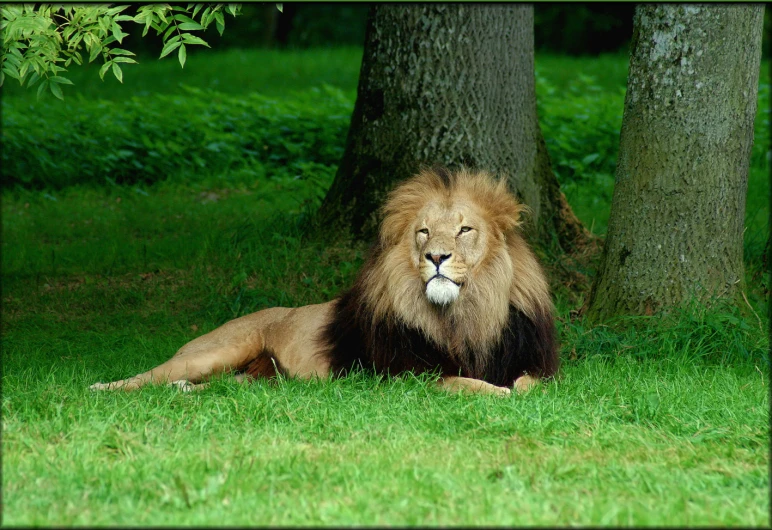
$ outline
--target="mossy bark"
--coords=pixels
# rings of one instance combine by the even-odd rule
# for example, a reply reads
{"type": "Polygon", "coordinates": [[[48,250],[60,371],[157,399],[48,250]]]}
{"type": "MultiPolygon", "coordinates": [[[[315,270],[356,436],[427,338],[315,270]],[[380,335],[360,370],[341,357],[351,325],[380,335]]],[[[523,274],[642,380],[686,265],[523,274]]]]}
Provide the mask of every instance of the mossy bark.
{"type": "Polygon", "coordinates": [[[320,209],[320,219],[326,224],[342,220],[359,237],[371,237],[377,224],[377,210],[392,185],[414,173],[421,164],[465,165],[508,177],[513,189],[532,210],[533,227],[543,239],[558,239],[566,248],[586,233],[568,208],[551,167],[536,112],[533,36],[533,10],[531,5],[418,4],[377,4],[370,10],[356,103],[352,118],[345,151],[335,179],[320,209]]]}
{"type": "Polygon", "coordinates": [[[692,303],[709,304],[719,298],[732,298],[743,285],[743,225],[760,64],[763,5],[658,4],[637,6],[616,178],[607,235],[599,271],[586,307],[589,318],[602,320],[620,314],[651,314],[692,303]]]}

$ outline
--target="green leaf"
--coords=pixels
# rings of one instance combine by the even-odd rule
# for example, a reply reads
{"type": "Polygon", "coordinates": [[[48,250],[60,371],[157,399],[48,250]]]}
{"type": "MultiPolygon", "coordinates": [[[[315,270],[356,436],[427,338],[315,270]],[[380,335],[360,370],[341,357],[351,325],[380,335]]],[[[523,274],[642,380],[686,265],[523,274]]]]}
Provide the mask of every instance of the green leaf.
{"type": "Polygon", "coordinates": [[[113,22],[111,28],[113,37],[120,43],[122,43],[122,39],[129,34],[123,32],[117,22],[113,22]]]}
{"type": "Polygon", "coordinates": [[[207,42],[200,38],[191,34],[182,34],[182,39],[186,44],[190,44],[194,45],[196,44],[205,46],[210,47],[207,42]]]}
{"type": "Polygon", "coordinates": [[[106,13],[106,14],[110,16],[120,13],[129,7],[129,5],[120,5],[122,6],[118,6],[108,9],[106,13]]]}
{"type": "Polygon", "coordinates": [[[53,82],[55,84],[62,84],[73,85],[73,83],[68,79],[64,77],[60,76],[49,77],[49,81],[53,82]]]}
{"type": "Polygon", "coordinates": [[[148,8],[148,6],[141,6],[138,10],[137,14],[134,18],[134,22],[140,24],[144,24],[144,29],[142,34],[143,38],[149,30],[153,22],[153,14],[148,8]]]}
{"type": "Polygon", "coordinates": [[[40,85],[37,92],[37,98],[39,99],[45,90],[47,83],[48,82],[44,79],[42,83],[40,85]]]}
{"type": "Polygon", "coordinates": [[[283,3],[276,3],[276,8],[277,8],[279,12],[283,13],[283,3]]]}
{"type": "Polygon", "coordinates": [[[169,54],[182,44],[183,43],[179,40],[178,40],[174,42],[168,42],[164,47],[159,58],[162,58],[169,54]]]}
{"type": "MultiPolygon", "coordinates": [[[[55,83],[49,83],[49,87],[51,91],[54,96],[61,100],[64,100],[63,94],[59,84],[55,83]]],[[[56,78],[52,78],[51,80],[55,79],[56,78]]]]}
{"type": "Polygon", "coordinates": [[[2,71],[11,77],[21,81],[21,77],[18,70],[12,63],[6,62],[3,66],[2,71]]]}
{"type": "Polygon", "coordinates": [[[167,40],[171,34],[172,33],[177,29],[176,26],[172,25],[170,25],[163,36],[163,41],[167,41],[167,40]]]}
{"type": "Polygon", "coordinates": [[[193,30],[202,30],[205,28],[199,24],[195,22],[185,22],[178,25],[179,29],[188,31],[193,30]]]}
{"type": "Polygon", "coordinates": [[[105,35],[110,33],[110,26],[112,21],[110,17],[103,16],[98,19],[98,23],[99,27],[103,32],[105,35]]]}
{"type": "Polygon", "coordinates": [[[152,10],[158,17],[163,23],[168,24],[168,22],[165,16],[165,12],[169,9],[168,6],[160,5],[157,4],[153,6],[152,10]]]}
{"type": "Polygon", "coordinates": [[[101,79],[104,80],[104,76],[106,72],[110,67],[112,63],[112,61],[106,61],[100,69],[99,74],[101,79]]]}
{"type": "Polygon", "coordinates": [[[173,18],[179,22],[184,23],[189,23],[196,24],[196,23],[193,19],[188,16],[180,14],[176,14],[173,18]]]}
{"type": "Polygon", "coordinates": [[[5,55],[5,59],[8,63],[12,64],[17,67],[21,64],[20,58],[16,56],[13,54],[9,53],[5,55]]]}
{"type": "Polygon", "coordinates": [[[1,70],[0,72],[0,87],[2,87],[4,83],[4,78],[5,76],[3,72],[1,70]]]}
{"type": "Polygon", "coordinates": [[[36,73],[32,73],[29,78],[27,82],[27,88],[30,88],[34,86],[37,82],[41,80],[41,77],[36,73]]]}
{"type": "Polygon", "coordinates": [[[111,53],[115,55],[126,55],[135,56],[136,54],[130,51],[118,48],[113,48],[115,49],[111,49],[111,53]]]}
{"type": "Polygon", "coordinates": [[[123,76],[122,71],[119,65],[114,62],[116,61],[112,61],[112,69],[113,73],[118,80],[118,81],[122,83],[122,78],[123,76]]]}
{"type": "Polygon", "coordinates": [[[78,53],[76,51],[83,37],[81,34],[75,34],[72,39],[68,41],[68,48],[74,52],[74,53],[78,53]]]}
{"type": "Polygon", "coordinates": [[[89,57],[89,62],[93,62],[99,55],[102,50],[101,46],[96,45],[92,47],[89,57]]]}
{"type": "Polygon", "coordinates": [[[19,70],[19,76],[20,78],[24,78],[29,70],[31,63],[28,59],[27,61],[22,62],[21,66],[19,70]]]}
{"type": "Polygon", "coordinates": [[[211,9],[211,7],[207,7],[203,12],[201,16],[201,24],[203,24],[205,28],[206,27],[211,23],[211,18],[209,17],[211,9]]]}
{"type": "Polygon", "coordinates": [[[206,27],[208,27],[215,20],[216,16],[216,11],[212,11],[207,14],[205,11],[205,13],[202,17],[202,24],[206,27]]]}
{"type": "Polygon", "coordinates": [[[179,60],[182,68],[184,68],[184,66],[186,59],[186,48],[184,44],[181,44],[178,55],[179,60]]]}
{"type": "Polygon", "coordinates": [[[224,31],[224,17],[222,13],[223,12],[217,11],[214,13],[216,21],[216,27],[221,37],[224,31]]]}
{"type": "Polygon", "coordinates": [[[137,61],[131,58],[127,57],[116,57],[111,60],[115,63],[137,64],[138,64],[137,61]]]}

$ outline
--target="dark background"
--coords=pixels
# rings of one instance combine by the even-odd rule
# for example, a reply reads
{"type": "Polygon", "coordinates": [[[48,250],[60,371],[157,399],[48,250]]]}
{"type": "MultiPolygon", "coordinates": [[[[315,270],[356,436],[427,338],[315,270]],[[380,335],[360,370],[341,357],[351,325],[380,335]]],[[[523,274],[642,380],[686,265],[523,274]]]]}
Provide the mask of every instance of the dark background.
{"type": "MultiPolygon", "coordinates": [[[[283,12],[279,12],[275,3],[244,3],[241,15],[236,18],[226,15],[226,29],[223,36],[219,35],[213,23],[203,36],[213,49],[232,48],[303,48],[332,46],[361,46],[364,40],[365,22],[370,5],[365,3],[283,3],[283,12]]],[[[636,3],[535,3],[534,7],[535,25],[535,45],[536,51],[577,56],[619,52],[627,54],[632,34],[633,15],[636,3]]],[[[141,37],[141,32],[134,31],[127,39],[129,48],[140,54],[159,55],[162,48],[161,40],[151,29],[146,39],[141,37]]],[[[772,31],[772,19],[767,8],[765,13],[763,57],[770,57],[770,35],[772,31]]],[[[202,50],[198,47],[190,47],[189,54],[202,50]]],[[[137,9],[132,6],[126,14],[132,14],[137,9]]]]}
{"type": "MultiPolygon", "coordinates": [[[[213,49],[233,47],[243,48],[262,47],[287,48],[302,48],[332,46],[361,46],[364,40],[365,22],[370,4],[318,3],[283,3],[283,12],[279,12],[275,3],[254,4],[242,4],[242,14],[236,18],[226,15],[226,30],[221,38],[213,23],[203,37],[213,49]]],[[[535,44],[538,51],[575,55],[593,55],[606,52],[627,51],[632,33],[632,20],[635,4],[629,3],[561,4],[535,4],[535,44]]],[[[128,38],[128,49],[151,54],[160,53],[162,46],[160,38],[154,36],[151,29],[147,38],[141,38],[141,32],[133,32],[128,38]]]]}

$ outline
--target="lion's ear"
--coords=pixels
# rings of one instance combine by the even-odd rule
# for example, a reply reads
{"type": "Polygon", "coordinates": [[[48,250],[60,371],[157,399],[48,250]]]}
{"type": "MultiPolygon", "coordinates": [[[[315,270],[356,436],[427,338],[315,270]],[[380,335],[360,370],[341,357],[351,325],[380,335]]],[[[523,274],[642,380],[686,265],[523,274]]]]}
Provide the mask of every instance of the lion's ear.
{"type": "Polygon", "coordinates": [[[492,222],[503,234],[521,225],[521,215],[530,211],[529,207],[519,202],[515,196],[508,190],[505,180],[500,180],[497,184],[495,192],[487,200],[485,206],[488,210],[491,216],[492,222]]]}

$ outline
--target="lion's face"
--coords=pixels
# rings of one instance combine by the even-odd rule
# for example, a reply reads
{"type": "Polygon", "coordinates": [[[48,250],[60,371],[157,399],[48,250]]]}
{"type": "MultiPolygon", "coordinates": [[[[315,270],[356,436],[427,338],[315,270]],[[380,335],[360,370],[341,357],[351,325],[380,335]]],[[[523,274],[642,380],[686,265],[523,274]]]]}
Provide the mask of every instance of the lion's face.
{"type": "Polygon", "coordinates": [[[530,315],[539,307],[550,307],[548,288],[538,263],[517,229],[523,207],[507,189],[506,182],[494,179],[486,173],[462,170],[447,176],[428,169],[401,183],[390,194],[384,206],[379,243],[360,273],[357,288],[361,290],[372,320],[390,318],[419,330],[438,344],[451,348],[460,344],[489,345],[497,341],[508,319],[510,303],[530,315]]]}
{"type": "Polygon", "coordinates": [[[457,300],[469,276],[482,260],[489,245],[489,226],[483,215],[475,205],[467,201],[457,200],[452,202],[444,201],[431,202],[422,208],[416,217],[412,232],[413,242],[411,255],[425,288],[426,297],[432,304],[441,305],[451,304],[457,300]]]}

